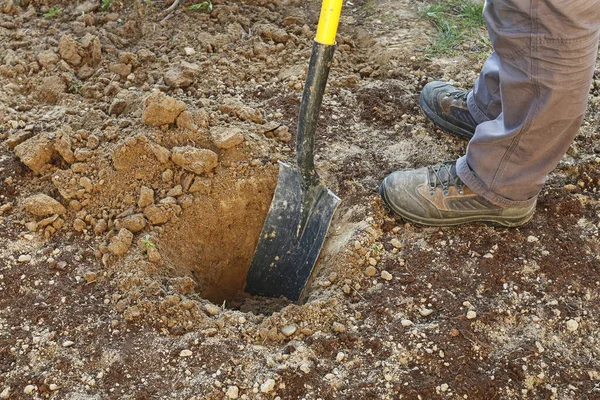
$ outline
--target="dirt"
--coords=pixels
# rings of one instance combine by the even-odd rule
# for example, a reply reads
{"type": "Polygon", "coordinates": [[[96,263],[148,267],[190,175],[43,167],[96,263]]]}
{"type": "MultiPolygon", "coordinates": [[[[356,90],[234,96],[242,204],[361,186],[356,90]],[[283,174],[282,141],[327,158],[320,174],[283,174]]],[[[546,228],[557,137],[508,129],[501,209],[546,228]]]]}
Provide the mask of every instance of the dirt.
{"type": "Polygon", "coordinates": [[[343,199],[303,301],[251,297],[243,293],[244,280],[277,180],[277,161],[293,161],[295,129],[305,73],[319,10],[317,2],[268,0],[214,1],[212,13],[189,10],[187,1],[164,21],[163,2],[111,2],[107,10],[95,2],[5,0],[0,6],[0,353],[0,398],[105,399],[245,399],[523,398],[600,399],[599,303],[600,154],[600,72],[596,72],[584,126],[558,168],[550,175],[531,223],[519,229],[498,229],[479,224],[450,228],[419,228],[387,214],[376,197],[380,180],[394,169],[418,167],[461,156],[467,144],[438,130],[419,112],[418,91],[430,80],[447,79],[469,88],[481,67],[481,53],[451,58],[426,56],[433,28],[418,15],[420,3],[405,1],[358,1],[345,4],[335,57],[318,129],[316,167],[330,188],[343,199]],[[52,7],[62,10],[48,17],[52,7]]]}

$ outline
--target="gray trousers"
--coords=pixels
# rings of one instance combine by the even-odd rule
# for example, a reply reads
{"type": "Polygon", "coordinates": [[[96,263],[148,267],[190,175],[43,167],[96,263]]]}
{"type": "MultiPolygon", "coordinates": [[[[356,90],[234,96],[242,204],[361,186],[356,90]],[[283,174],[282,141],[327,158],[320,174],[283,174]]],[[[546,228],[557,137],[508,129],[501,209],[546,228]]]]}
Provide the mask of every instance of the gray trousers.
{"type": "Polygon", "coordinates": [[[468,100],[469,110],[479,123],[465,155],[457,161],[458,176],[472,190],[494,204],[505,207],[522,207],[534,204],[548,173],[554,169],[569,148],[583,121],[597,56],[600,31],[600,0],[486,0],[484,14],[494,52],[487,60],[468,100]]]}

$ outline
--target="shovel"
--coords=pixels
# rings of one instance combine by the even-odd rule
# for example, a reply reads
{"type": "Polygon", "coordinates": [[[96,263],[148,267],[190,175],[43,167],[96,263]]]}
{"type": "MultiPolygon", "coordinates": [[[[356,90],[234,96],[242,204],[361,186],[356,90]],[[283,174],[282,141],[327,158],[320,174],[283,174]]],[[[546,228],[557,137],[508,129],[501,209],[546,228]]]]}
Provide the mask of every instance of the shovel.
{"type": "Polygon", "coordinates": [[[246,280],[245,291],[252,295],[271,297],[284,297],[293,301],[298,300],[311,274],[323,245],[327,231],[336,208],[341,200],[327,188],[315,169],[314,160],[315,134],[322,100],[335,48],[335,38],[342,6],[342,0],[324,0],[316,36],[313,47],[299,114],[299,121],[296,139],[297,165],[289,165],[280,161],[280,168],[277,186],[257,246],[246,280]]]}

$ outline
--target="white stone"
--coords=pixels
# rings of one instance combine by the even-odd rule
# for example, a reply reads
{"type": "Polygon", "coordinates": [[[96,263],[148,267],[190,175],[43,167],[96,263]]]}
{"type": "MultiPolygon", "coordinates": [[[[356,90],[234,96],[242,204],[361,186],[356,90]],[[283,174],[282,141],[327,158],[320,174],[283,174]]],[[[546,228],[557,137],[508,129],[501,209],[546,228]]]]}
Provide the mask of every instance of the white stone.
{"type": "Polygon", "coordinates": [[[267,379],[260,387],[260,391],[263,393],[269,393],[273,391],[275,387],[275,381],[272,379],[267,379]]]}
{"type": "Polygon", "coordinates": [[[394,238],[389,242],[393,245],[392,246],[398,249],[402,247],[402,244],[398,239],[394,238]]]}
{"type": "Polygon", "coordinates": [[[189,47],[185,47],[184,50],[187,56],[188,55],[194,55],[196,53],[194,49],[194,48],[189,47]]]}
{"type": "Polygon", "coordinates": [[[578,329],[579,325],[577,321],[573,319],[569,319],[566,323],[567,330],[571,331],[569,332],[574,332],[578,329]]]}
{"type": "Polygon", "coordinates": [[[294,334],[297,330],[297,326],[295,325],[285,325],[281,330],[281,331],[284,335],[289,337],[290,336],[294,334]]]}
{"type": "Polygon", "coordinates": [[[6,387],[1,393],[0,391],[0,399],[8,399],[10,395],[10,387],[6,387]]]}
{"type": "Polygon", "coordinates": [[[55,384],[53,383],[49,385],[49,389],[52,391],[56,391],[58,388],[59,387],[55,384]]]}
{"type": "Polygon", "coordinates": [[[402,319],[401,321],[401,325],[404,327],[408,327],[413,325],[413,322],[411,320],[407,319],[402,319]]]}
{"type": "Polygon", "coordinates": [[[380,276],[385,280],[389,281],[393,279],[393,275],[388,272],[384,270],[384,271],[381,272],[380,276]]]}
{"type": "Polygon", "coordinates": [[[205,309],[209,314],[214,316],[219,314],[221,311],[221,309],[217,306],[213,304],[209,303],[205,305],[205,309]]]}
{"type": "Polygon", "coordinates": [[[449,388],[449,385],[445,383],[443,383],[440,387],[440,388],[442,392],[446,392],[449,388]]]}
{"type": "Polygon", "coordinates": [[[338,362],[342,362],[344,360],[345,356],[346,355],[342,352],[338,352],[336,356],[336,361],[338,362]]]}
{"type": "Polygon", "coordinates": [[[26,387],[25,385],[24,392],[26,394],[31,394],[37,389],[36,386],[32,385],[27,385],[26,387]]]}
{"type": "Polygon", "coordinates": [[[421,308],[419,311],[420,315],[425,317],[430,315],[434,312],[433,311],[432,309],[425,308],[421,308]]]}
{"type": "Polygon", "coordinates": [[[237,399],[239,395],[239,388],[236,386],[229,386],[229,387],[226,392],[226,394],[227,398],[232,399],[237,399]]]}
{"type": "Polygon", "coordinates": [[[185,349],[181,351],[179,355],[181,357],[189,357],[193,354],[191,350],[185,349]]]}
{"type": "Polygon", "coordinates": [[[527,242],[531,243],[535,242],[537,242],[540,240],[536,237],[531,235],[527,237],[527,242]]]}
{"type": "Polygon", "coordinates": [[[475,311],[471,310],[469,310],[466,315],[466,318],[469,319],[475,319],[476,317],[477,316],[475,311]]]}
{"type": "Polygon", "coordinates": [[[72,341],[68,340],[62,343],[63,347],[70,347],[74,345],[75,343],[72,341]]]}
{"type": "Polygon", "coordinates": [[[31,255],[21,255],[18,257],[18,261],[19,263],[23,263],[30,262],[32,258],[32,256],[31,255]]]}

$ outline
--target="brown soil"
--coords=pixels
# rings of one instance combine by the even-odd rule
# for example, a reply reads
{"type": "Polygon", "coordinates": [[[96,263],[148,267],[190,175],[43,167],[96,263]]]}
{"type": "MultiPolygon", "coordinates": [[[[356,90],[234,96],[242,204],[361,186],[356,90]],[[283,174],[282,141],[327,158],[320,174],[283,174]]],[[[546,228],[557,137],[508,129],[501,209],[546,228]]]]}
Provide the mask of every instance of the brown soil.
{"type": "Polygon", "coordinates": [[[477,224],[451,228],[419,228],[387,215],[377,197],[377,185],[388,172],[461,156],[467,144],[434,128],[418,110],[419,89],[432,79],[450,79],[469,88],[481,67],[480,54],[451,59],[424,56],[433,27],[418,17],[418,3],[406,1],[356,2],[345,4],[336,53],[317,135],[317,168],[331,189],[343,199],[303,303],[244,296],[242,286],[277,180],[277,160],[293,161],[295,125],[319,7],[315,2],[266,0],[214,1],[212,14],[190,10],[186,1],[164,22],[164,2],[113,2],[103,11],[96,2],[5,0],[0,5],[0,393],[1,398],[106,399],[263,399],[530,398],[591,399],[600,397],[598,326],[600,161],[597,140],[600,127],[600,73],[596,73],[584,127],[542,193],[534,220],[523,228],[508,230],[477,224]],[[44,16],[52,6],[63,8],[56,16],[44,16]]]}

